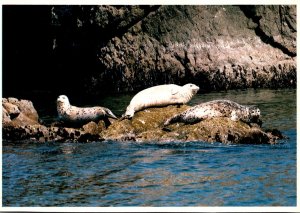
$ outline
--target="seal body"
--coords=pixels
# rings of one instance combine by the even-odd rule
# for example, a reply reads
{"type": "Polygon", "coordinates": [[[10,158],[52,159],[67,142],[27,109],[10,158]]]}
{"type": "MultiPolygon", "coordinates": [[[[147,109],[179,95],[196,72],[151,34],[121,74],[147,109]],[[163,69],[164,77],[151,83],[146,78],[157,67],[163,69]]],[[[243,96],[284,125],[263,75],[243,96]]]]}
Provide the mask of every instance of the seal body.
{"type": "Polygon", "coordinates": [[[183,86],[172,84],[160,85],[148,88],[141,91],[134,96],[129,104],[123,117],[128,118],[132,118],[135,112],[139,111],[146,108],[153,107],[157,107],[171,105],[176,104],[181,105],[179,104],[184,104],[191,100],[191,98],[199,91],[199,87],[190,83],[183,86]]]}
{"type": "Polygon", "coordinates": [[[60,120],[69,123],[76,123],[74,124],[86,123],[92,121],[96,121],[96,122],[102,119],[110,117],[111,118],[117,119],[117,117],[108,109],[104,107],[80,107],[72,106],[69,101],[68,97],[64,95],[60,95],[57,100],[57,109],[58,115],[60,120]]]}
{"type": "Polygon", "coordinates": [[[175,122],[194,123],[200,122],[202,120],[215,117],[229,117],[231,120],[236,121],[240,120],[246,123],[257,123],[261,122],[259,119],[260,115],[260,111],[257,107],[251,106],[245,106],[229,100],[215,100],[199,104],[181,113],[174,116],[167,120],[164,124],[166,126],[175,122]]]}

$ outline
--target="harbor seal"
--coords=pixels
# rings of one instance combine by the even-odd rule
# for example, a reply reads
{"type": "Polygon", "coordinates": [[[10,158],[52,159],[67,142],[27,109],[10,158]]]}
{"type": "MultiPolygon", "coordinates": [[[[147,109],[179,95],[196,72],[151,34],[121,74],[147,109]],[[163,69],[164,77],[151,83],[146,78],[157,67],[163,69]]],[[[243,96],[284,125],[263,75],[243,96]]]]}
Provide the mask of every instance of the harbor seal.
{"type": "Polygon", "coordinates": [[[254,106],[245,106],[229,100],[214,100],[199,104],[187,110],[172,117],[165,121],[164,126],[177,122],[187,123],[191,124],[199,122],[205,119],[216,117],[229,117],[231,120],[236,121],[240,120],[246,123],[256,123],[260,124],[261,121],[259,120],[260,114],[260,109],[254,106]]]}
{"type": "Polygon", "coordinates": [[[191,100],[191,98],[199,91],[199,87],[194,84],[189,83],[183,86],[172,84],[160,85],[151,87],[143,90],[138,93],[133,97],[122,118],[132,118],[135,112],[139,111],[146,108],[153,107],[158,107],[178,104],[179,105],[184,104],[191,100]]]}
{"type": "Polygon", "coordinates": [[[57,100],[57,109],[58,115],[60,120],[67,123],[77,124],[81,124],[86,123],[91,121],[95,121],[97,122],[102,119],[107,119],[108,117],[116,119],[118,118],[108,109],[104,107],[98,107],[100,106],[92,107],[84,107],[86,108],[80,107],[72,106],[69,101],[68,97],[65,95],[60,95],[57,100]]]}

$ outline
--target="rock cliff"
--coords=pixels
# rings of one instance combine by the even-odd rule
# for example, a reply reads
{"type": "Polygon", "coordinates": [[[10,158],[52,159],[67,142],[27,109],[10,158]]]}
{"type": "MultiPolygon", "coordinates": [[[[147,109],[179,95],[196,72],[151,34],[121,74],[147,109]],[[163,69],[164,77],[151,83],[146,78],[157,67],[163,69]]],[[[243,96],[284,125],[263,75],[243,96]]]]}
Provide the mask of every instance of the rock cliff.
{"type": "Polygon", "coordinates": [[[293,7],[271,6],[252,7],[222,6],[162,6],[135,25],[122,35],[113,37],[105,46],[100,49],[99,60],[105,67],[105,73],[107,77],[114,76],[118,90],[130,89],[137,89],[152,85],[173,82],[183,83],[192,82],[198,85],[204,90],[218,90],[255,87],[267,87],[271,88],[284,87],[296,87],[296,66],[295,62],[296,48],[295,12],[293,7]],[[146,83],[142,79],[147,79],[146,83]]]}
{"type": "Polygon", "coordinates": [[[61,93],[65,91],[95,95],[110,92],[123,92],[142,89],[154,85],[169,83],[183,84],[189,82],[199,85],[202,91],[221,90],[240,88],[259,87],[267,88],[296,87],[296,5],[233,6],[179,5],[152,5],[136,5],[64,6],[7,6],[3,7],[3,52],[4,58],[3,62],[4,94],[14,90],[18,92],[14,85],[19,85],[32,90],[44,89],[57,90],[61,93]],[[48,81],[42,80],[46,74],[48,81]],[[11,28],[12,23],[15,27],[11,28]],[[17,74],[20,78],[16,79],[17,74]]]}

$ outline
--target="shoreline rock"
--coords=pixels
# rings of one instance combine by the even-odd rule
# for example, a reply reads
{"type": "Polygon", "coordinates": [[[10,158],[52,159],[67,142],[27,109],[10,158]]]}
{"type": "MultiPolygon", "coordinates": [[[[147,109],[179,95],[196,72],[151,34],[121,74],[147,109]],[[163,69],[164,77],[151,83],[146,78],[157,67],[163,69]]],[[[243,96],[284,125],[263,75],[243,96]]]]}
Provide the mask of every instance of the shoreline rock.
{"type": "Polygon", "coordinates": [[[2,126],[3,140],[8,142],[11,141],[16,141],[20,142],[24,141],[41,142],[51,141],[62,142],[86,142],[110,140],[126,142],[126,141],[149,142],[157,141],[157,143],[175,141],[185,142],[189,141],[214,142],[240,144],[272,144],[277,143],[277,140],[282,138],[281,132],[272,130],[265,131],[258,126],[251,126],[240,121],[236,122],[224,117],[209,119],[190,125],[186,125],[182,123],[177,123],[170,125],[167,129],[162,127],[166,119],[189,108],[191,106],[183,105],[179,107],[171,105],[166,107],[156,108],[150,108],[137,112],[131,120],[126,119],[122,120],[111,120],[111,125],[106,127],[104,121],[100,120],[98,123],[90,122],[78,128],[67,127],[60,123],[54,123],[50,126],[46,126],[39,123],[39,117],[31,101],[8,98],[9,99],[2,98],[3,115],[2,126]],[[12,113],[15,116],[11,117],[12,113]]]}

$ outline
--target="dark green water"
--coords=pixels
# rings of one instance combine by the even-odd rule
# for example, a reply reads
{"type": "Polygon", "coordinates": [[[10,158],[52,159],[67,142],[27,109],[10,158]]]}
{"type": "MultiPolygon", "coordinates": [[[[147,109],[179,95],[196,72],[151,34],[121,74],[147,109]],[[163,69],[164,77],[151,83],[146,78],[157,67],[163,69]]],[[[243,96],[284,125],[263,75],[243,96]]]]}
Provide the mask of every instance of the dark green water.
{"type": "MultiPolygon", "coordinates": [[[[217,143],[208,144],[203,142],[183,143],[175,142],[163,144],[151,143],[144,144],[133,142],[124,143],[112,141],[87,143],[88,144],[76,143],[15,144],[3,144],[2,166],[3,198],[3,206],[88,206],[92,207],[109,206],[296,206],[296,90],[253,90],[200,94],[191,101],[190,105],[215,99],[229,99],[242,104],[257,105],[262,111],[263,128],[277,128],[290,138],[276,145],[224,145],[217,143]]],[[[87,103],[106,106],[118,115],[122,115],[132,95],[112,97],[87,103]]],[[[37,103],[37,108],[44,119],[52,119],[55,106],[45,106],[41,103],[37,103]]]]}

